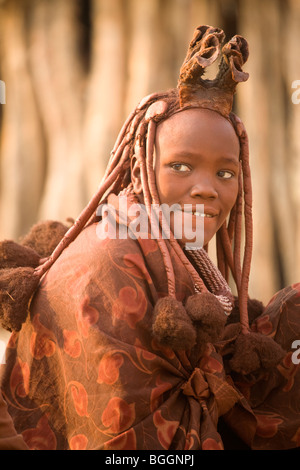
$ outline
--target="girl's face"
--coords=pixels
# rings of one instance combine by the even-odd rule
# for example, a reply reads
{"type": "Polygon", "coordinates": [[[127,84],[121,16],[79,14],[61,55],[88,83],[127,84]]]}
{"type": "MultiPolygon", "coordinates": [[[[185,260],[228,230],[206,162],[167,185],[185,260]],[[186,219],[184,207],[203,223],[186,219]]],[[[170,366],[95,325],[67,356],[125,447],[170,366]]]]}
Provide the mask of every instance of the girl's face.
{"type": "MultiPolygon", "coordinates": [[[[158,125],[156,135],[155,158],[155,172],[157,188],[161,204],[178,204],[184,209],[185,204],[195,212],[197,204],[204,204],[204,245],[209,242],[224,222],[235,203],[238,192],[239,158],[239,141],[231,124],[219,114],[210,110],[194,108],[177,113],[158,125]]],[[[198,214],[189,214],[195,228],[198,214]]],[[[174,233],[175,225],[174,216],[170,218],[170,228],[174,233]]],[[[181,243],[187,243],[193,240],[184,238],[184,229],[181,243]]]]}

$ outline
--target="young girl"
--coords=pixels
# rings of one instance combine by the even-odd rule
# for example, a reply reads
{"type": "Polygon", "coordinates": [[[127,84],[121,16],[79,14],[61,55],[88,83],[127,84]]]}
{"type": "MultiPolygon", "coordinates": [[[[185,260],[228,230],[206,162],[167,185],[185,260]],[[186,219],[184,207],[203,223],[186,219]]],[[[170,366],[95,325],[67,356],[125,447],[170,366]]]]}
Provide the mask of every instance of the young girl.
{"type": "MultiPolygon", "coordinates": [[[[175,450],[239,448],[266,449],[285,449],[298,447],[300,441],[299,374],[292,360],[292,343],[300,334],[297,317],[300,285],[292,286],[277,294],[265,309],[259,302],[247,299],[252,243],[251,188],[247,135],[242,123],[231,111],[236,84],[249,78],[241,69],[248,56],[247,42],[237,35],[222,47],[224,33],[216,28],[201,26],[196,30],[180,73],[177,89],[145,97],[126,121],[115,144],[107,170],[98,192],[52,253],[47,244],[57,238],[45,224],[37,225],[20,246],[10,241],[2,244],[3,261],[0,282],[2,301],[2,323],[14,331],[7,347],[6,363],[2,368],[1,387],[16,428],[31,449],[118,449],[175,450]],[[213,80],[202,79],[205,68],[217,59],[222,50],[218,76],[213,80]],[[210,260],[207,249],[216,236],[218,268],[210,260]],[[230,273],[236,285],[237,297],[233,296],[228,285],[230,273]],[[227,438],[230,432],[240,440],[228,443],[227,438]],[[244,252],[242,256],[242,230],[245,234],[244,252]],[[176,206],[177,211],[159,210],[176,206]]],[[[56,232],[64,228],[56,224],[56,232]]]]}

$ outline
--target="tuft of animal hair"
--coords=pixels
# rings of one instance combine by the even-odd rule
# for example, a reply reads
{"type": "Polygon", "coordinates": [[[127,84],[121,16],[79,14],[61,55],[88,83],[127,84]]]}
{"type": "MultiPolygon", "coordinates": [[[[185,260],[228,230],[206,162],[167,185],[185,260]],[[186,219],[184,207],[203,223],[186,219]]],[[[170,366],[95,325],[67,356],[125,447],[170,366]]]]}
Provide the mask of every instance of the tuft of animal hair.
{"type": "Polygon", "coordinates": [[[286,353],[279,344],[275,342],[272,338],[259,333],[250,332],[247,334],[240,334],[235,341],[235,346],[232,359],[229,360],[229,364],[232,370],[238,373],[245,375],[263,370],[267,370],[276,366],[284,357],[286,353]]]}
{"type": "Polygon", "coordinates": [[[220,339],[223,333],[226,322],[228,317],[225,314],[222,306],[216,297],[211,292],[204,292],[193,295],[188,298],[185,306],[188,314],[191,319],[192,320],[197,332],[197,345],[204,345],[209,342],[214,343],[220,339]]]}
{"type": "MultiPolygon", "coordinates": [[[[249,297],[247,303],[248,307],[248,311],[249,325],[251,325],[256,318],[262,314],[265,308],[264,304],[260,301],[256,299],[251,299],[249,297]]],[[[238,323],[240,320],[239,299],[235,297],[234,305],[230,315],[228,319],[228,324],[234,323],[238,323]]]]}
{"type": "Polygon", "coordinates": [[[172,297],[165,297],[158,300],[158,301],[154,307],[153,314],[153,323],[152,328],[153,336],[159,343],[170,347],[176,350],[182,350],[191,349],[194,345],[196,341],[196,333],[193,325],[182,303],[172,297]]]}
{"type": "Polygon", "coordinates": [[[10,331],[20,331],[23,322],[25,322],[29,311],[29,307],[31,299],[39,283],[39,277],[34,274],[34,269],[31,267],[20,267],[16,268],[0,269],[0,303],[1,307],[0,312],[0,323],[3,328],[10,331]]]}
{"type": "Polygon", "coordinates": [[[43,258],[50,256],[52,252],[68,229],[65,225],[55,221],[40,222],[33,226],[27,235],[18,243],[11,240],[5,240],[0,243],[0,325],[5,329],[11,331],[19,331],[26,320],[29,310],[31,300],[39,284],[40,277],[34,270],[39,266],[43,258]]]}
{"type": "Polygon", "coordinates": [[[34,268],[39,265],[40,255],[33,249],[29,247],[23,246],[17,243],[12,240],[5,240],[0,243],[0,269],[22,267],[30,267],[34,268]]]}
{"type": "Polygon", "coordinates": [[[34,250],[43,258],[50,256],[53,251],[68,230],[68,227],[61,223],[56,221],[47,220],[38,223],[33,226],[25,237],[21,240],[21,244],[34,250]]]}

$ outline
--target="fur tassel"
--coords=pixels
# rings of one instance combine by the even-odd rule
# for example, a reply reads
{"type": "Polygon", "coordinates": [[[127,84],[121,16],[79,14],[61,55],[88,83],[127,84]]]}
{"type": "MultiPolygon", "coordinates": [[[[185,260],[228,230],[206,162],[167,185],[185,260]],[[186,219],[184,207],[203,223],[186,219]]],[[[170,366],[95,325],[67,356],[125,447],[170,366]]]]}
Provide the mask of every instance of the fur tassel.
{"type": "Polygon", "coordinates": [[[228,317],[225,314],[222,306],[216,297],[211,292],[204,292],[188,297],[186,304],[186,309],[189,316],[192,320],[196,328],[197,334],[197,345],[204,345],[209,342],[214,343],[219,340],[223,332],[228,317]]]}
{"type": "Polygon", "coordinates": [[[199,354],[209,341],[213,343],[220,339],[223,333],[227,317],[224,312],[223,307],[213,294],[206,292],[188,297],[185,307],[173,297],[165,297],[159,300],[154,308],[153,326],[152,328],[155,339],[160,343],[168,346],[176,350],[191,350],[195,345],[199,354]]]}
{"type": "MultiPolygon", "coordinates": [[[[256,299],[252,299],[248,298],[248,312],[249,324],[251,325],[256,318],[263,313],[265,307],[263,303],[260,301],[256,299]]],[[[234,301],[234,305],[231,313],[229,317],[228,318],[228,324],[234,323],[238,323],[240,320],[239,301],[237,297],[235,297],[234,301]]]]}
{"type": "Polygon", "coordinates": [[[49,256],[62,238],[68,229],[68,228],[59,222],[51,221],[46,221],[35,224],[28,234],[21,240],[20,244],[10,240],[6,240],[0,243],[0,325],[5,329],[12,331],[19,331],[28,314],[30,302],[34,293],[38,286],[40,278],[35,274],[34,270],[40,263],[41,259],[49,256]]]}
{"type": "Polygon", "coordinates": [[[286,353],[279,344],[269,337],[258,333],[251,332],[247,334],[240,334],[235,341],[235,348],[232,359],[230,359],[229,364],[232,370],[238,373],[245,375],[262,370],[267,370],[274,367],[282,360],[286,353]]]}
{"type": "Polygon", "coordinates": [[[0,303],[1,307],[0,312],[0,323],[3,328],[10,331],[19,331],[28,314],[29,306],[32,297],[39,283],[39,277],[34,274],[34,269],[30,267],[21,267],[17,268],[0,269],[0,303]]]}
{"type": "Polygon", "coordinates": [[[11,240],[6,240],[1,242],[0,243],[0,269],[8,268],[25,267],[30,267],[34,268],[38,266],[40,258],[39,254],[33,249],[19,244],[11,240]]]}
{"type": "Polygon", "coordinates": [[[38,223],[32,227],[28,234],[21,240],[21,244],[34,250],[39,254],[41,258],[45,258],[51,255],[51,254],[56,247],[67,231],[68,227],[59,222],[53,221],[44,221],[38,223]]]}
{"type": "Polygon", "coordinates": [[[176,350],[183,350],[190,349],[194,346],[196,339],[196,333],[191,320],[181,302],[172,297],[166,297],[159,299],[154,308],[153,315],[153,324],[152,329],[154,338],[161,344],[168,346],[176,350]]]}

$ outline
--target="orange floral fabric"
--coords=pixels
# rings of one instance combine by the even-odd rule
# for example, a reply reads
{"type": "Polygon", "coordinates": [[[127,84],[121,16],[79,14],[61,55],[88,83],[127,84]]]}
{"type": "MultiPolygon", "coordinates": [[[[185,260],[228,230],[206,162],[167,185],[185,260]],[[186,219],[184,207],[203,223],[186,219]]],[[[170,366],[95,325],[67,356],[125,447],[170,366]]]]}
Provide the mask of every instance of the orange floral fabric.
{"type": "Polygon", "coordinates": [[[0,450],[29,450],[22,436],[17,434],[13,423],[12,419],[7,410],[7,405],[3,398],[0,392],[0,450]]]}
{"type": "MultiPolygon", "coordinates": [[[[195,364],[187,352],[176,352],[155,342],[151,332],[153,307],[159,298],[167,294],[167,278],[162,266],[161,253],[156,243],[148,240],[99,240],[96,233],[96,225],[91,225],[66,249],[44,278],[31,306],[30,316],[20,332],[12,334],[7,348],[6,361],[1,370],[1,388],[16,428],[30,449],[45,450],[63,449],[82,450],[87,449],[130,450],[138,449],[163,450],[224,449],[223,442],[217,427],[220,416],[247,445],[255,449],[276,449],[298,447],[300,442],[299,369],[291,360],[291,343],[300,336],[299,320],[300,284],[290,287],[278,294],[253,325],[254,330],[272,336],[287,348],[287,356],[275,370],[261,376],[237,377],[228,369],[221,347],[209,343],[203,355],[195,364]]],[[[175,270],[177,299],[184,302],[194,291],[192,280],[170,248],[175,270]]]]}

